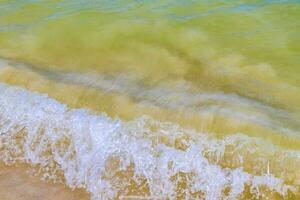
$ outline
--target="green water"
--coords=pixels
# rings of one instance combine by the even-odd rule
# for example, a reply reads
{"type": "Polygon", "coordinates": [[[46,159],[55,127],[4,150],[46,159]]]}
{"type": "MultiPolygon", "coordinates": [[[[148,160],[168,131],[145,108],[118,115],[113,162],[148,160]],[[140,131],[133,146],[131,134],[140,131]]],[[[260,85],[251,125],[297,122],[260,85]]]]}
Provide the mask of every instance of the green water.
{"type": "MultiPolygon", "coordinates": [[[[176,0],[152,1],[37,1],[0,1],[0,81],[11,86],[20,86],[31,92],[46,93],[50,97],[72,108],[83,108],[95,113],[106,113],[109,117],[128,122],[145,115],[150,116],[160,122],[171,122],[183,128],[194,129],[226,143],[226,138],[240,134],[260,140],[268,145],[275,145],[280,158],[284,159],[288,151],[296,155],[288,161],[277,161],[274,151],[268,152],[260,145],[248,141],[258,149],[254,152],[250,151],[255,147],[250,145],[240,156],[246,160],[243,162],[237,161],[237,155],[229,152],[217,165],[223,169],[228,168],[233,170],[241,167],[251,174],[264,175],[265,169],[257,169],[256,165],[265,166],[270,163],[275,177],[296,188],[293,192],[284,194],[277,191],[273,193],[269,186],[261,189],[269,199],[294,198],[299,197],[300,106],[300,1],[182,1],[176,0]]],[[[249,198],[253,194],[246,189],[239,198],[249,198]]],[[[162,136],[159,143],[164,144],[167,136],[162,136]]],[[[202,198],[213,199],[204,192],[202,198]]],[[[213,158],[207,157],[210,163],[214,163],[213,158]]],[[[237,148],[239,144],[234,144],[232,148],[237,148]]],[[[183,149],[179,144],[175,149],[183,149]]],[[[178,138],[180,145],[183,139],[178,138]]]]}

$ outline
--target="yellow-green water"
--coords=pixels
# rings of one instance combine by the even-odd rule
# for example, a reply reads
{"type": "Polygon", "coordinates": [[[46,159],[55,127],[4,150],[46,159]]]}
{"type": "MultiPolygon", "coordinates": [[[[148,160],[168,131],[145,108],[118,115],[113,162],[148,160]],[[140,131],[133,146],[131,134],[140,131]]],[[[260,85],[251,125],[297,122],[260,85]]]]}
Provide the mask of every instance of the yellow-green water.
{"type": "Polygon", "coordinates": [[[70,187],[83,187],[96,199],[117,199],[127,196],[139,196],[156,199],[299,199],[300,182],[300,1],[83,1],[71,1],[0,1],[0,82],[0,159],[8,164],[16,162],[25,162],[39,167],[42,175],[49,179],[60,180],[70,187]]]}

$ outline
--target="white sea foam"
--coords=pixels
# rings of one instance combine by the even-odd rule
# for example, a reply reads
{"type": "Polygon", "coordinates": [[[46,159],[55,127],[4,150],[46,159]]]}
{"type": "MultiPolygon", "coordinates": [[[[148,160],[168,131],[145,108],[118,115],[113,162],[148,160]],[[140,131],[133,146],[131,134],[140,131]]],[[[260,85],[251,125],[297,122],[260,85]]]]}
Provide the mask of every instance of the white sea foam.
{"type": "MultiPolygon", "coordinates": [[[[192,193],[200,192],[209,200],[220,199],[224,195],[228,199],[235,199],[245,191],[245,185],[249,185],[253,194],[260,195],[259,188],[263,186],[282,195],[286,195],[288,190],[297,193],[297,185],[287,185],[284,179],[276,176],[268,171],[260,174],[254,174],[244,171],[242,167],[230,169],[221,167],[218,163],[224,156],[226,145],[233,145],[235,150],[240,151],[244,148],[251,154],[257,150],[248,148],[247,144],[256,144],[256,140],[240,134],[233,135],[222,140],[211,138],[205,134],[181,128],[171,123],[162,123],[145,116],[130,122],[125,122],[111,119],[104,114],[94,115],[84,109],[74,110],[44,95],[27,91],[23,89],[9,86],[5,84],[0,84],[0,159],[9,164],[18,161],[39,165],[45,178],[54,179],[59,179],[59,172],[62,172],[66,183],[70,188],[83,187],[91,193],[92,199],[108,199],[128,194],[126,188],[130,187],[130,179],[138,184],[144,184],[149,190],[149,195],[164,199],[168,198],[173,199],[181,192],[178,187],[182,181],[179,174],[184,174],[187,186],[181,189],[186,192],[185,199],[193,199],[192,193]],[[117,175],[121,171],[131,174],[128,179],[117,175]],[[183,147],[181,148],[175,147],[178,138],[183,147]],[[224,194],[226,188],[230,188],[230,193],[224,194]],[[217,157],[216,161],[211,161],[210,157],[217,157]],[[132,175],[129,170],[133,170],[132,175]]],[[[264,144],[266,153],[282,151],[273,146],[264,144]]],[[[299,159],[299,152],[291,152],[285,151],[285,155],[294,159],[299,159]]]]}

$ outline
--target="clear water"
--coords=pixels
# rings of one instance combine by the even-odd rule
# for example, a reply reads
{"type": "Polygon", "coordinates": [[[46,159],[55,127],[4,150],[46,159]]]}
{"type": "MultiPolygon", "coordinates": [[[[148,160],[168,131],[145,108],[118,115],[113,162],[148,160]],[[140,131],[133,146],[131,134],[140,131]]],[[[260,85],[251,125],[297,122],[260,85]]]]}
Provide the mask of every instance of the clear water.
{"type": "Polygon", "coordinates": [[[93,199],[119,199],[127,197],[140,197],[157,199],[300,199],[300,9],[300,1],[90,1],[33,1],[0,1],[0,159],[8,164],[24,162],[35,166],[43,178],[62,182],[72,188],[84,187],[93,199]]]}

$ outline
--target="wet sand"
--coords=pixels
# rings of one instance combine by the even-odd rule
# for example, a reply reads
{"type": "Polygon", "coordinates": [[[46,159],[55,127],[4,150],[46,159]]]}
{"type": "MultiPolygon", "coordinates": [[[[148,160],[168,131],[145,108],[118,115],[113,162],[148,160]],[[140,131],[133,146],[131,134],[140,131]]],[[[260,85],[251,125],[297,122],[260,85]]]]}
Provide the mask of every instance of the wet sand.
{"type": "Polygon", "coordinates": [[[83,190],[72,190],[61,184],[47,183],[46,181],[42,181],[39,177],[32,176],[26,172],[29,168],[28,166],[6,166],[0,163],[0,199],[3,200],[65,200],[90,200],[89,195],[83,190]]]}

